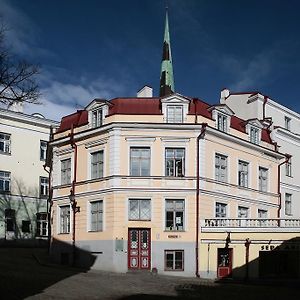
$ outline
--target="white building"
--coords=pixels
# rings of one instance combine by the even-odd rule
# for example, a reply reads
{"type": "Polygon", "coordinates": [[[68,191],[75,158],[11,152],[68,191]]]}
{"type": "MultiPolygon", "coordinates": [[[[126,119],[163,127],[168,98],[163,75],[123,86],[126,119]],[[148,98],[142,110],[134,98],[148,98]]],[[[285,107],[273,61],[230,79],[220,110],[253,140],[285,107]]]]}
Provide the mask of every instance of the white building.
{"type": "Polygon", "coordinates": [[[22,113],[19,108],[12,106],[10,110],[4,109],[0,109],[0,240],[11,240],[29,238],[33,238],[37,236],[46,237],[48,233],[47,220],[48,175],[43,166],[45,164],[47,144],[50,134],[50,127],[56,127],[58,123],[54,121],[46,119],[41,114],[36,114],[30,115],[22,113]]]}
{"type": "Polygon", "coordinates": [[[264,120],[265,125],[272,131],[271,137],[277,144],[281,153],[286,153],[291,155],[290,161],[280,167],[280,180],[281,203],[282,205],[280,218],[300,218],[300,169],[296,166],[300,166],[300,114],[276,102],[268,97],[258,92],[232,93],[227,89],[221,90],[221,97],[220,102],[226,104],[234,111],[236,116],[246,119],[256,118],[260,120],[264,120]]]}

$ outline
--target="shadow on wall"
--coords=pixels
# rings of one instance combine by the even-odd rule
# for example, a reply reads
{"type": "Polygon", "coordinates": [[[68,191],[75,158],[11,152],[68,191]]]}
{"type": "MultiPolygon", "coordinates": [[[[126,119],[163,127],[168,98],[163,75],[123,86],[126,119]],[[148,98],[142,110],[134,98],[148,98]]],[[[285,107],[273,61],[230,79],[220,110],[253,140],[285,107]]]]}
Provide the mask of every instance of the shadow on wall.
{"type": "MultiPolygon", "coordinates": [[[[47,249],[45,248],[7,248],[0,248],[0,271],[0,281],[1,299],[21,299],[41,293],[47,288],[64,279],[79,273],[87,272],[94,261],[93,255],[80,249],[76,249],[79,255],[87,258],[85,259],[91,263],[84,268],[73,268],[64,266],[56,265],[50,262],[47,249]]],[[[69,251],[70,245],[59,242],[61,247],[69,251]]]]}
{"type": "MultiPolygon", "coordinates": [[[[218,281],[226,280],[231,277],[247,280],[251,279],[253,274],[258,274],[259,279],[266,280],[300,280],[300,237],[296,237],[279,244],[274,244],[271,239],[270,244],[265,244],[260,246],[258,258],[255,259],[247,263],[247,248],[245,244],[245,263],[243,266],[233,269],[231,273],[227,276],[225,276],[218,281]]],[[[250,240],[249,247],[249,252],[250,254],[252,245],[250,240]]]]}

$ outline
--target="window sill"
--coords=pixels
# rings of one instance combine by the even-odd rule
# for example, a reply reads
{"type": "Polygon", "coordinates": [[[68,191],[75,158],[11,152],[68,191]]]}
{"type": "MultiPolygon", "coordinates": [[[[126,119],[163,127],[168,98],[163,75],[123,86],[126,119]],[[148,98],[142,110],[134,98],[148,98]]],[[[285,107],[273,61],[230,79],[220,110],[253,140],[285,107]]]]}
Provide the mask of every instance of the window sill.
{"type": "Polygon", "coordinates": [[[186,230],[182,229],[184,230],[164,230],[164,232],[168,232],[172,233],[177,232],[186,232],[186,230]]]}
{"type": "Polygon", "coordinates": [[[69,232],[67,233],[58,233],[58,235],[69,235],[71,233],[69,232]]]}
{"type": "Polygon", "coordinates": [[[87,232],[91,233],[102,232],[104,231],[102,230],[88,230],[87,232]]]}
{"type": "Polygon", "coordinates": [[[150,219],[145,219],[147,220],[139,219],[130,219],[127,221],[133,222],[137,222],[135,221],[142,222],[149,222],[152,220],[150,219]]]}
{"type": "Polygon", "coordinates": [[[178,270],[174,269],[164,269],[164,271],[169,272],[167,271],[172,272],[182,272],[185,270],[183,269],[178,270]]]}
{"type": "Polygon", "coordinates": [[[2,155],[11,156],[11,155],[10,151],[8,154],[8,152],[4,152],[0,151],[1,156],[2,155]]]}

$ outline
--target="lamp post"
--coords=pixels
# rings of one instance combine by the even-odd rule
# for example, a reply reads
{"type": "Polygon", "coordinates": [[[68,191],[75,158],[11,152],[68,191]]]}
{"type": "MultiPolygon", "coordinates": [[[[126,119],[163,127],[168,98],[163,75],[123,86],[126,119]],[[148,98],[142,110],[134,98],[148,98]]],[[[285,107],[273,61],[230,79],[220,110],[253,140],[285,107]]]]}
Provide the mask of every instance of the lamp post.
{"type": "Polygon", "coordinates": [[[72,209],[73,214],[73,218],[72,235],[72,265],[75,265],[76,252],[75,241],[75,219],[76,213],[80,212],[80,208],[81,207],[77,206],[77,202],[75,196],[73,188],[72,190],[71,188],[69,198],[72,209]]]}

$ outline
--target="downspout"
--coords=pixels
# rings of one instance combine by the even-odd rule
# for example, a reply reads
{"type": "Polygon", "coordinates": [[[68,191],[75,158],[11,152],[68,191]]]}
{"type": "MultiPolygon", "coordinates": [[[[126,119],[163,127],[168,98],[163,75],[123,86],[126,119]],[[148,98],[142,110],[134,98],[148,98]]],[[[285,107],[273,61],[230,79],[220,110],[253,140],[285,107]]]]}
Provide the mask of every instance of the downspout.
{"type": "Polygon", "coordinates": [[[196,182],[196,239],[195,244],[196,264],[196,269],[195,273],[197,277],[200,277],[199,272],[199,209],[200,205],[199,201],[200,187],[200,169],[199,164],[200,160],[200,156],[199,152],[200,148],[200,140],[204,137],[207,124],[208,123],[202,123],[202,126],[201,131],[197,138],[197,147],[196,172],[196,177],[197,175],[196,182]]]}
{"type": "Polygon", "coordinates": [[[71,190],[70,191],[70,199],[73,215],[72,236],[72,265],[75,265],[76,259],[76,249],[75,244],[76,238],[76,230],[75,226],[76,222],[76,212],[78,212],[77,207],[77,202],[75,196],[76,194],[75,190],[77,178],[77,145],[74,140],[74,129],[73,124],[71,128],[70,139],[71,146],[74,150],[74,173],[71,190]]]}
{"type": "MultiPolygon", "coordinates": [[[[280,216],[282,204],[282,197],[280,185],[281,170],[281,166],[288,163],[292,156],[288,154],[285,154],[286,158],[284,162],[280,163],[278,166],[277,188],[277,192],[279,196],[279,203],[277,215],[277,218],[280,219],[280,216]]],[[[280,226],[280,220],[278,220],[278,226],[280,226]]]]}

